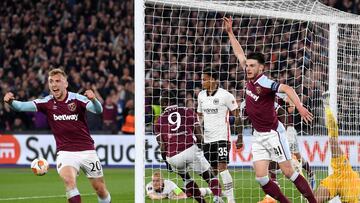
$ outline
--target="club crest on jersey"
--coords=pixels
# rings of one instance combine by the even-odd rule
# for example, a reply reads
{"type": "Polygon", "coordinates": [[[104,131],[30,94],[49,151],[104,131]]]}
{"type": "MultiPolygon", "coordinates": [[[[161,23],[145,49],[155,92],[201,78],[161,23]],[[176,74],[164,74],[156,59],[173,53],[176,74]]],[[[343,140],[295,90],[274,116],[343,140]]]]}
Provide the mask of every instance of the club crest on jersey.
{"type": "Polygon", "coordinates": [[[256,93],[259,94],[261,93],[261,88],[262,87],[258,86],[256,88],[256,93]]]}
{"type": "Polygon", "coordinates": [[[213,101],[214,106],[215,105],[218,105],[219,103],[219,99],[217,98],[216,97],[213,101]]]}
{"type": "Polygon", "coordinates": [[[75,111],[76,109],[76,105],[73,101],[72,103],[68,104],[68,109],[71,111],[75,111]]]}

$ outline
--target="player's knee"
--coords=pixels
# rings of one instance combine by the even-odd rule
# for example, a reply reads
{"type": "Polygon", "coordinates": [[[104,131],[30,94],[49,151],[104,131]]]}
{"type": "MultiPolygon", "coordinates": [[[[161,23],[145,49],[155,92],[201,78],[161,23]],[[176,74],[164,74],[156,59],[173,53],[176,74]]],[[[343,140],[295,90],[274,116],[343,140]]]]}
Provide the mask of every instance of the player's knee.
{"type": "Polygon", "coordinates": [[[61,177],[65,185],[68,190],[71,189],[77,188],[76,187],[76,178],[75,178],[71,176],[63,176],[61,177]]]}
{"type": "Polygon", "coordinates": [[[261,177],[257,177],[255,178],[258,183],[262,186],[266,185],[270,180],[268,176],[265,176],[261,177]]]}
{"type": "Polygon", "coordinates": [[[290,161],[286,161],[286,163],[282,163],[280,166],[282,173],[288,178],[289,178],[294,174],[294,170],[292,166],[290,161]]]}
{"type": "Polygon", "coordinates": [[[281,171],[283,172],[283,173],[288,179],[291,178],[295,171],[294,170],[292,167],[288,167],[290,168],[287,168],[281,171]]]}
{"type": "Polygon", "coordinates": [[[227,163],[222,162],[218,164],[218,169],[217,167],[218,171],[218,172],[222,172],[226,170],[227,170],[227,163]]]}

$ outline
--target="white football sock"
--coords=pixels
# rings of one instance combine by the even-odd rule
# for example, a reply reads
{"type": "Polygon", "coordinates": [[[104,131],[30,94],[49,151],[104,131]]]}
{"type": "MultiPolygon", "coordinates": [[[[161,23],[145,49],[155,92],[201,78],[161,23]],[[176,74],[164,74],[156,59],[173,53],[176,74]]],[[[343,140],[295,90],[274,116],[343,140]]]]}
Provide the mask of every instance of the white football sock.
{"type": "Polygon", "coordinates": [[[108,195],[105,199],[101,199],[98,195],[98,203],[110,203],[111,201],[111,197],[109,192],[108,195]]]}
{"type": "Polygon", "coordinates": [[[234,196],[233,185],[233,181],[231,175],[228,170],[223,170],[225,171],[220,172],[220,176],[221,176],[224,189],[223,192],[224,196],[226,196],[229,203],[230,202],[234,202],[234,196]]]}
{"type": "Polygon", "coordinates": [[[66,195],[67,199],[69,199],[75,196],[80,195],[79,190],[76,188],[66,191],[66,195]]]}

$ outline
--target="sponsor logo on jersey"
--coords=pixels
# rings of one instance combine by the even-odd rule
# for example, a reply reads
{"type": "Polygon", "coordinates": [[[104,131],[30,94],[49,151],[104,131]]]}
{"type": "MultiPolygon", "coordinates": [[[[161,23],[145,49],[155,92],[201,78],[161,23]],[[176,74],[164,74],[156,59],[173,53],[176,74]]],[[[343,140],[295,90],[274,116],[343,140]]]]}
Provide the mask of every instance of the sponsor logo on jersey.
{"type": "Polygon", "coordinates": [[[256,101],[259,99],[259,96],[256,95],[250,91],[251,90],[246,89],[246,94],[252,98],[256,101]]]}
{"type": "Polygon", "coordinates": [[[218,109],[217,108],[213,109],[207,108],[209,109],[204,109],[204,112],[208,114],[217,114],[218,113],[218,109]]]}
{"type": "Polygon", "coordinates": [[[259,94],[261,93],[261,89],[263,89],[259,86],[257,86],[256,89],[256,93],[259,94]]]}
{"type": "Polygon", "coordinates": [[[217,98],[216,97],[213,101],[214,106],[215,105],[218,105],[219,103],[219,99],[217,98]]]}
{"type": "Polygon", "coordinates": [[[71,111],[75,111],[76,109],[76,104],[73,102],[68,104],[68,109],[71,111]]]}
{"type": "Polygon", "coordinates": [[[67,115],[65,114],[61,115],[57,115],[53,114],[53,117],[54,121],[71,121],[69,120],[77,121],[78,119],[78,114],[67,115]]]}

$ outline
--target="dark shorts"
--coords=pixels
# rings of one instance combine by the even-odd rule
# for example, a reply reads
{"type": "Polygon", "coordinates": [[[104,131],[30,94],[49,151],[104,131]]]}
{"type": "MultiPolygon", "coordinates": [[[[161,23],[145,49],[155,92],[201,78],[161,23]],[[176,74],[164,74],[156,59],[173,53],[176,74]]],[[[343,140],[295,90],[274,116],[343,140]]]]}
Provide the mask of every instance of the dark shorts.
{"type": "Polygon", "coordinates": [[[217,166],[219,162],[226,162],[228,165],[229,161],[230,143],[229,141],[221,140],[222,141],[218,141],[209,143],[205,143],[203,149],[205,158],[208,160],[212,167],[216,167],[217,166]]]}

